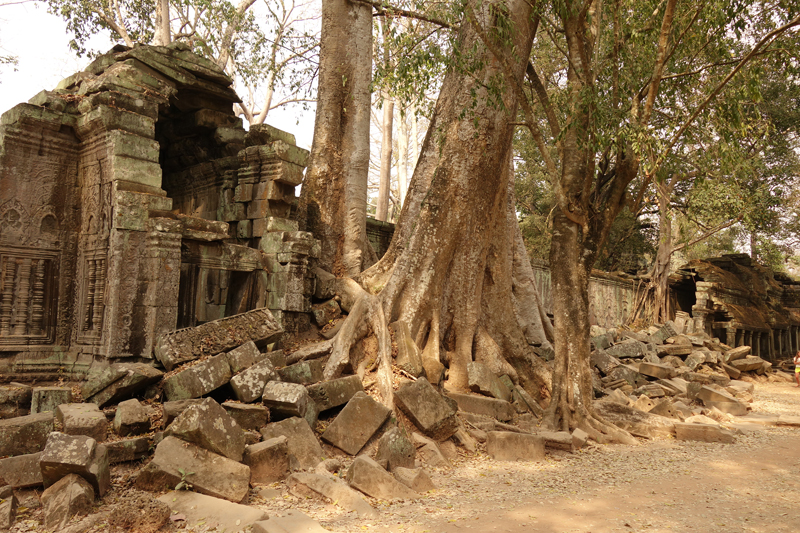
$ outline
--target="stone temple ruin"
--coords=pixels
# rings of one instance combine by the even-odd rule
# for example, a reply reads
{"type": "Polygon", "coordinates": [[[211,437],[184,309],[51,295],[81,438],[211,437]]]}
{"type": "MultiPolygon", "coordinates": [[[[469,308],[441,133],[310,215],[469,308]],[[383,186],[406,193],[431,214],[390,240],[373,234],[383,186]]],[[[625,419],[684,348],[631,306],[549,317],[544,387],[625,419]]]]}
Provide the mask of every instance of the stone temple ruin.
{"type": "Polygon", "coordinates": [[[162,333],[263,307],[269,308],[288,332],[307,324],[314,281],[308,262],[320,248],[309,233],[300,232],[292,218],[296,187],[301,182],[308,152],[295,146],[294,136],[269,126],[254,126],[245,132],[231,105],[239,100],[223,70],[179,43],[166,47],[117,47],[96,59],[85,69],[4,114],[0,134],[0,373],[50,373],[60,370],[80,375],[97,359],[152,359],[154,341],[162,333]]]}

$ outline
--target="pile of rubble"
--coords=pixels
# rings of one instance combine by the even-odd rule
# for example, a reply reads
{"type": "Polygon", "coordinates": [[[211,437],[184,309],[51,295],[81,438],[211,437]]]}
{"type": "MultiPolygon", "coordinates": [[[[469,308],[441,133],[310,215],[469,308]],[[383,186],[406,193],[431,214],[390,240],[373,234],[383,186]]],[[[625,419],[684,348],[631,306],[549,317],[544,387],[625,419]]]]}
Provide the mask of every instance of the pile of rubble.
{"type": "MultiPolygon", "coordinates": [[[[323,382],[322,376],[327,354],[315,344],[289,354],[274,349],[283,332],[268,310],[261,309],[162,335],[154,351],[165,372],[143,363],[115,363],[93,373],[80,388],[31,386],[15,383],[0,387],[0,530],[12,526],[17,506],[16,491],[42,486],[43,522],[47,528],[62,529],[74,515],[88,514],[111,487],[110,465],[140,460],[146,463],[135,472],[133,487],[154,493],[173,491],[158,498],[139,498],[137,505],[148,507],[149,529],[155,531],[172,516],[186,520],[192,509],[221,508],[221,516],[237,516],[239,529],[253,524],[253,531],[289,530],[287,523],[308,525],[303,515],[267,518],[263,511],[243,505],[252,489],[281,481],[293,496],[320,498],[367,518],[378,513],[369,500],[416,499],[435,488],[427,471],[432,468],[448,468],[460,453],[482,450],[496,460],[541,460],[547,449],[571,452],[586,445],[589,436],[579,428],[571,433],[545,431],[538,427],[543,407],[507,376],[497,376],[478,361],[468,365],[470,393],[445,392],[427,380],[421,354],[402,323],[391,326],[397,347],[394,406],[385,406],[370,395],[375,382],[362,372],[323,382]],[[313,355],[319,358],[298,360],[298,354],[313,355]]],[[[592,358],[598,413],[638,437],[675,436],[680,439],[732,442],[736,435],[723,427],[735,415],[746,415],[757,375],[790,380],[742,346],[733,349],[705,336],[679,334],[672,323],[642,332],[594,330],[592,358]]],[[[133,527],[123,518],[143,513],[112,512],[106,520],[133,527]]]]}

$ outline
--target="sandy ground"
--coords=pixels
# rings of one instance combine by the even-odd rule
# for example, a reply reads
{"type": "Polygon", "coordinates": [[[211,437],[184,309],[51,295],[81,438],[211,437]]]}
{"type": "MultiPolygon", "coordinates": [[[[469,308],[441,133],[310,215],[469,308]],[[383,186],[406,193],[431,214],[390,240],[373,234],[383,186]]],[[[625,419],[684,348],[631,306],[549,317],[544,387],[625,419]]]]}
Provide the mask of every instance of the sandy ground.
{"type": "MultiPolygon", "coordinates": [[[[290,508],[301,509],[332,531],[421,532],[565,532],[598,533],[618,531],[635,532],[779,532],[800,531],[800,428],[748,426],[732,445],[667,440],[649,441],[636,446],[611,445],[595,446],[575,454],[559,454],[539,463],[508,463],[493,461],[483,454],[462,458],[452,470],[435,470],[431,477],[439,488],[419,501],[387,505],[373,501],[382,514],[380,520],[364,521],[334,506],[280,496],[259,506],[273,512],[290,508]]],[[[756,384],[753,413],[800,415],[800,390],[791,384],[756,384]]]]}

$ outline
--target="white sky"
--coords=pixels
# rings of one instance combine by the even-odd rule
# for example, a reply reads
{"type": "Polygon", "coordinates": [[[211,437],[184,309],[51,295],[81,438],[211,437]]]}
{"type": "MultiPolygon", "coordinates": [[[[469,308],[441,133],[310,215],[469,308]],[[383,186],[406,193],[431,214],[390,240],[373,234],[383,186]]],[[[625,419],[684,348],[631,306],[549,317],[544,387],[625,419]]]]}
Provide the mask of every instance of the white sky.
{"type": "MultiPolygon", "coordinates": [[[[70,49],[66,24],[60,17],[48,14],[46,8],[38,3],[28,2],[14,5],[0,5],[0,55],[9,55],[18,57],[16,71],[12,65],[0,66],[0,114],[22,102],[26,102],[42,90],[52,90],[64,78],[80,70],[92,60],[86,57],[78,58],[70,49]]],[[[298,145],[309,150],[313,134],[314,110],[304,113],[290,109],[277,109],[270,112],[267,123],[296,135],[298,145]]],[[[91,40],[89,48],[101,52],[109,50],[114,44],[107,35],[98,35],[91,40]]]]}

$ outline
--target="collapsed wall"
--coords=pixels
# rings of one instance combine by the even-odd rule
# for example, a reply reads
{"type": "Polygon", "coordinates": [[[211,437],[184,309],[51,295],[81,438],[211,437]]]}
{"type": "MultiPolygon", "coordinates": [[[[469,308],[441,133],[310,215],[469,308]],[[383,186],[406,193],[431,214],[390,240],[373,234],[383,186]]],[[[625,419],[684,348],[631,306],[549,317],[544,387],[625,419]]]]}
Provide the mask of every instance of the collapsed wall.
{"type": "Polygon", "coordinates": [[[315,281],[309,266],[320,246],[292,220],[296,186],[300,184],[308,152],[295,146],[294,136],[266,125],[245,130],[232,105],[239,101],[230,79],[214,63],[192,53],[185,44],[175,43],[168,46],[118,46],[60,84],[3,114],[0,129],[0,370],[4,375],[64,372],[83,375],[95,360],[117,359],[144,360],[153,358],[153,345],[160,334],[266,306],[290,332],[306,325],[315,281]]]}

